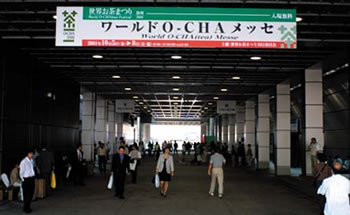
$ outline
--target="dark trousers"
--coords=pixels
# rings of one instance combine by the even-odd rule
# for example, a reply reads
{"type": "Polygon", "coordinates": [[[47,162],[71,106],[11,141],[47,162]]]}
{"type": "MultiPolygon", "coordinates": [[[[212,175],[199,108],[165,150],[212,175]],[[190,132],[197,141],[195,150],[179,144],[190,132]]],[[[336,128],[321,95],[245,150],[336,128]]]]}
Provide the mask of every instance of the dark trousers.
{"type": "Polygon", "coordinates": [[[76,169],[73,169],[74,177],[74,184],[76,185],[81,184],[79,185],[84,185],[84,171],[83,166],[84,165],[80,164],[79,165],[74,168],[76,169]]]}
{"type": "Polygon", "coordinates": [[[31,178],[25,178],[23,184],[22,183],[23,193],[24,201],[24,205],[23,210],[27,212],[31,210],[30,205],[31,207],[31,202],[33,197],[35,186],[35,178],[33,177],[29,177],[31,178]]]}
{"type": "Polygon", "coordinates": [[[137,165],[135,169],[136,170],[130,170],[132,177],[132,181],[135,185],[137,181],[137,165]]]}
{"type": "Polygon", "coordinates": [[[47,195],[51,194],[51,173],[45,172],[47,173],[42,173],[42,177],[45,179],[46,193],[47,195]]]}
{"type": "Polygon", "coordinates": [[[126,176],[125,174],[117,173],[118,174],[114,174],[115,190],[116,195],[122,196],[124,195],[125,185],[125,180],[126,176]]]}
{"type": "Polygon", "coordinates": [[[106,165],[107,161],[106,156],[98,156],[99,167],[100,173],[104,172],[105,174],[106,170],[106,165]]]}

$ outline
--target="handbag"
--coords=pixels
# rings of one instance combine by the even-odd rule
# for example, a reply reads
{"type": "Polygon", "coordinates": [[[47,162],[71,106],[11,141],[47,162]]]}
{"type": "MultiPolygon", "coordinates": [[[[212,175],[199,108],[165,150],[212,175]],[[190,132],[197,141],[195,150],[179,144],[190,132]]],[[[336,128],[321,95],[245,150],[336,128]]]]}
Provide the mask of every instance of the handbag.
{"type": "Polygon", "coordinates": [[[51,188],[54,189],[56,188],[56,179],[54,171],[52,171],[51,176],[51,188]]]}
{"type": "Polygon", "coordinates": [[[129,166],[129,167],[131,171],[135,171],[136,169],[137,162],[135,159],[134,162],[130,163],[129,166]]]}
{"type": "Polygon", "coordinates": [[[159,188],[160,184],[160,179],[158,174],[156,174],[155,177],[155,187],[158,188],[159,188]]]}
{"type": "Polygon", "coordinates": [[[111,190],[113,186],[113,179],[114,181],[113,176],[112,174],[109,178],[108,185],[107,184],[107,189],[111,190]]]}
{"type": "Polygon", "coordinates": [[[328,164],[324,164],[324,165],[320,171],[319,171],[315,177],[315,178],[313,182],[313,186],[316,187],[317,187],[317,183],[318,179],[323,171],[327,165],[328,164]]]}

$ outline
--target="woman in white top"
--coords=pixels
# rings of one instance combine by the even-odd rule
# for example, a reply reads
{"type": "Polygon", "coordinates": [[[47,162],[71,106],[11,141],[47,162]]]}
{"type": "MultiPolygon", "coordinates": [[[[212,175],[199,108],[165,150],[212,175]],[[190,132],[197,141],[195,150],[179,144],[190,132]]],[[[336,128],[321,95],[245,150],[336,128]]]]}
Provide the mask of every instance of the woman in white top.
{"type": "Polygon", "coordinates": [[[160,194],[165,197],[167,196],[168,186],[169,186],[169,182],[174,175],[174,163],[173,158],[170,154],[170,150],[169,148],[165,148],[163,155],[160,156],[158,160],[156,170],[156,174],[159,174],[161,188],[160,186],[160,194]]]}
{"type": "Polygon", "coordinates": [[[135,185],[136,184],[137,178],[137,169],[139,161],[141,158],[141,154],[137,149],[135,145],[132,146],[132,150],[129,154],[130,160],[130,170],[132,177],[132,181],[135,185]]]}

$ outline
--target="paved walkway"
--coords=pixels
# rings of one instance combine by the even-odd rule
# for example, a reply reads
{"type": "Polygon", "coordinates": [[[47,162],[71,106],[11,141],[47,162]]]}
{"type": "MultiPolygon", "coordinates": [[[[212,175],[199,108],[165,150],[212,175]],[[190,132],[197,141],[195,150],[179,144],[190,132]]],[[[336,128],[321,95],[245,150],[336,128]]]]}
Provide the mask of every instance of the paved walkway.
{"type": "MultiPolygon", "coordinates": [[[[155,160],[148,160],[143,162],[139,170],[138,184],[134,185],[129,182],[126,186],[125,200],[121,200],[113,196],[113,192],[106,189],[108,175],[97,175],[86,180],[87,185],[84,187],[75,187],[68,185],[54,192],[53,196],[34,202],[32,206],[34,211],[33,214],[54,215],[58,214],[71,215],[75,214],[94,215],[100,214],[109,215],[140,215],[157,214],[176,215],[178,214],[185,215],[189,214],[194,215],[218,214],[223,215],[229,214],[240,215],[319,215],[316,203],[306,198],[301,194],[296,192],[279,182],[274,177],[257,174],[241,169],[227,167],[225,170],[225,194],[223,199],[208,196],[209,182],[209,176],[207,176],[207,166],[194,166],[176,163],[175,168],[175,176],[170,184],[170,187],[167,198],[161,197],[158,191],[154,187],[151,181],[154,172],[155,164],[155,160]]],[[[5,215],[22,214],[21,207],[21,203],[13,202],[9,202],[0,206],[0,214],[5,215]]]]}

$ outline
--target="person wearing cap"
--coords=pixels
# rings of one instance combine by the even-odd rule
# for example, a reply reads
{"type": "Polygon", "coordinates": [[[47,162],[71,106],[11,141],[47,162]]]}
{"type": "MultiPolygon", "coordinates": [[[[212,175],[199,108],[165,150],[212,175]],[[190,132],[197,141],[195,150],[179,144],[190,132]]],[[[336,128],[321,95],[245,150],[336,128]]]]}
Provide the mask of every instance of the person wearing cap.
{"type": "Polygon", "coordinates": [[[324,210],[324,215],[350,215],[350,206],[349,202],[350,186],[350,181],[346,178],[340,174],[342,167],[342,162],[339,160],[335,160],[332,167],[333,169],[333,174],[331,177],[324,179],[322,185],[318,188],[317,193],[326,196],[326,204],[324,210]]]}
{"type": "Polygon", "coordinates": [[[226,162],[226,161],[223,155],[219,154],[218,151],[217,147],[213,147],[213,150],[214,154],[210,157],[210,161],[208,169],[208,175],[211,176],[211,181],[209,193],[210,196],[214,196],[214,193],[217,179],[219,187],[218,190],[218,197],[221,198],[223,197],[224,185],[224,177],[223,166],[226,162]]]}
{"type": "Polygon", "coordinates": [[[32,202],[35,186],[35,175],[33,161],[34,150],[33,149],[29,149],[28,151],[27,149],[27,156],[21,161],[20,166],[20,177],[22,181],[23,194],[24,200],[24,204],[23,209],[25,213],[30,213],[32,212],[31,205],[31,200],[32,202]]]}

